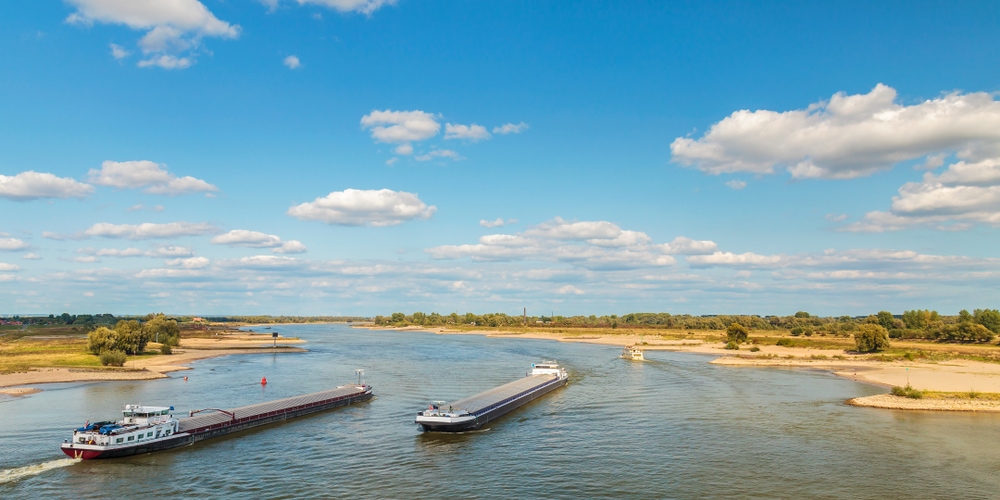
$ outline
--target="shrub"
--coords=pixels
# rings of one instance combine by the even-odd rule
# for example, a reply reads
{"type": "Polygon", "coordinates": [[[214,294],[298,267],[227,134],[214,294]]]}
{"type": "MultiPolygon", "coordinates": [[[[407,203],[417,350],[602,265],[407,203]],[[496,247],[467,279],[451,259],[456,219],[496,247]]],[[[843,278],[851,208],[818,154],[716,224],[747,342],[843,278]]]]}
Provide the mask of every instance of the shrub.
{"type": "Polygon", "coordinates": [[[739,345],[734,341],[730,341],[726,344],[725,349],[734,350],[739,350],[739,345]]]}
{"type": "Polygon", "coordinates": [[[165,355],[169,355],[172,354],[172,349],[170,345],[165,343],[160,345],[160,350],[161,354],[165,355]]]}
{"type": "Polygon", "coordinates": [[[795,327],[790,330],[790,334],[793,336],[799,336],[803,334],[806,328],[799,326],[795,327]]]}
{"type": "Polygon", "coordinates": [[[860,353],[868,353],[881,351],[889,347],[889,340],[887,330],[879,324],[871,323],[866,323],[859,326],[859,331],[855,334],[856,350],[860,353]]]}
{"type": "Polygon", "coordinates": [[[755,345],[751,347],[750,347],[749,351],[752,352],[759,352],[761,348],[755,345]]]}
{"type": "Polygon", "coordinates": [[[904,387],[894,386],[890,393],[896,396],[905,397],[913,399],[920,399],[924,397],[924,392],[920,390],[915,389],[908,384],[908,385],[904,387]]]}
{"type": "Polygon", "coordinates": [[[791,339],[784,338],[780,339],[776,342],[776,346],[792,347],[793,343],[791,339]]]}
{"type": "Polygon", "coordinates": [[[124,352],[116,350],[108,350],[110,351],[105,351],[100,354],[100,361],[103,366],[116,366],[120,367],[125,365],[127,357],[124,352]]]}
{"type": "Polygon", "coordinates": [[[731,343],[739,343],[746,342],[748,338],[748,332],[746,328],[739,323],[734,322],[729,325],[727,329],[727,340],[731,343]]]}

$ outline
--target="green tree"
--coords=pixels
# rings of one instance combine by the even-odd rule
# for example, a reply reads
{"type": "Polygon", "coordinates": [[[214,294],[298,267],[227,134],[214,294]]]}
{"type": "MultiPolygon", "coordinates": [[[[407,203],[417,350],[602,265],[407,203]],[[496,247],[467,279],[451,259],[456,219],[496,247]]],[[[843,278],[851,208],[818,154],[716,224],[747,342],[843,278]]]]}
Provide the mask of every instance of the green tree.
{"type": "Polygon", "coordinates": [[[978,323],[996,334],[1000,334],[1000,311],[993,309],[976,309],[973,313],[973,317],[976,323],[978,323]]]}
{"type": "Polygon", "coordinates": [[[797,318],[809,318],[811,317],[810,313],[803,311],[799,311],[795,313],[794,317],[797,318]]]}
{"type": "Polygon", "coordinates": [[[888,311],[879,311],[876,316],[878,320],[878,324],[887,330],[895,329],[895,319],[892,313],[888,311]]]}
{"type": "Polygon", "coordinates": [[[138,354],[144,350],[146,345],[150,339],[137,320],[120,320],[116,325],[114,329],[116,336],[116,348],[130,355],[138,354]]]}
{"type": "Polygon", "coordinates": [[[872,323],[866,323],[861,325],[855,334],[856,350],[860,353],[878,352],[889,347],[889,341],[888,332],[885,328],[878,324],[872,323]]]}
{"type": "Polygon", "coordinates": [[[746,342],[748,338],[748,332],[746,328],[739,323],[734,322],[730,324],[727,330],[727,339],[729,342],[742,343],[746,342]]]}
{"type": "Polygon", "coordinates": [[[116,332],[106,327],[99,327],[88,334],[88,350],[94,354],[99,355],[103,352],[113,350],[116,344],[116,332]]]}
{"type": "Polygon", "coordinates": [[[167,319],[165,315],[161,313],[151,317],[142,327],[146,336],[147,340],[152,340],[164,344],[175,346],[179,346],[180,336],[180,331],[176,320],[171,319],[167,319]]]}

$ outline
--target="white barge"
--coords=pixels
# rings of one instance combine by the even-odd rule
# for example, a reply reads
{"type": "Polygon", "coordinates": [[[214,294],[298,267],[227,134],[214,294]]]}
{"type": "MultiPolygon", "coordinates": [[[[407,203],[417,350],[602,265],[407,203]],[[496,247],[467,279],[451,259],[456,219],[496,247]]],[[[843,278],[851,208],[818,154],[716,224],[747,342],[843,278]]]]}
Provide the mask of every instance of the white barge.
{"type": "Polygon", "coordinates": [[[73,432],[72,440],[65,440],[60,449],[71,458],[90,459],[114,458],[158,451],[191,444],[202,440],[248,429],[362,401],[370,400],[373,396],[371,386],[363,384],[352,384],[329,390],[226,410],[212,408],[193,411],[186,417],[177,418],[172,415],[173,407],[133,405],[124,405],[123,418],[118,421],[104,421],[86,424],[73,432]]]}
{"type": "Polygon", "coordinates": [[[525,377],[482,393],[450,403],[436,401],[430,404],[428,409],[418,412],[415,421],[426,431],[459,432],[479,429],[490,422],[568,383],[568,375],[566,370],[553,362],[533,363],[531,372],[525,377]]]}

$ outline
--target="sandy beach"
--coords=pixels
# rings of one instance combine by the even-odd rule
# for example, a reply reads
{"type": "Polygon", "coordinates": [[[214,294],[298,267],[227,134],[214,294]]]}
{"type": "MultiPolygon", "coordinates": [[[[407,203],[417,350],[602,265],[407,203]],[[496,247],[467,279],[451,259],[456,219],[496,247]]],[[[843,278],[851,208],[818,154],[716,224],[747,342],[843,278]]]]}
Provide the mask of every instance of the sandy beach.
{"type": "Polygon", "coordinates": [[[148,380],[166,378],[169,372],[192,369],[186,365],[197,360],[236,354],[286,353],[305,352],[304,349],[290,345],[305,343],[299,339],[278,338],[278,348],[272,348],[272,340],[270,335],[236,333],[238,334],[225,334],[214,337],[184,339],[181,347],[175,348],[172,355],[143,356],[129,359],[123,368],[38,368],[27,371],[0,375],[0,394],[11,396],[22,396],[38,392],[38,387],[22,387],[48,383],[126,380],[148,380]]]}
{"type": "MultiPolygon", "coordinates": [[[[566,334],[542,332],[508,332],[493,330],[458,331],[440,328],[405,327],[410,330],[422,330],[440,334],[462,334],[495,337],[555,340],[562,342],[579,342],[619,346],[640,344],[645,351],[663,350],[694,353],[716,356],[710,363],[736,368],[771,367],[824,370],[846,378],[887,388],[910,385],[916,389],[943,392],[961,392],[1000,393],[1000,364],[961,360],[941,362],[902,361],[888,362],[873,359],[869,356],[847,354],[843,350],[792,348],[771,345],[761,346],[759,352],[725,350],[723,343],[708,343],[697,340],[660,340],[647,335],[566,334]]],[[[912,399],[885,394],[849,400],[849,404],[890,409],[976,411],[1000,411],[1000,401],[955,399],[912,399]]]]}

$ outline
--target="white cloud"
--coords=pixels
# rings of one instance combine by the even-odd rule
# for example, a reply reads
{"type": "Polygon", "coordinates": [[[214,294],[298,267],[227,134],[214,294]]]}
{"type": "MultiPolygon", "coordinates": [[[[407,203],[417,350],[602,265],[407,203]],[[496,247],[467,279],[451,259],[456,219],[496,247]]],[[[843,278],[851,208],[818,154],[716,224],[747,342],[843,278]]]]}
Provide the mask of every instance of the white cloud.
{"type": "Polygon", "coordinates": [[[130,52],[126,50],[122,47],[116,44],[112,43],[111,42],[110,47],[112,56],[116,59],[119,60],[123,59],[130,55],[130,52]]]}
{"type": "Polygon", "coordinates": [[[41,173],[33,171],[26,171],[13,176],[0,175],[0,198],[6,198],[21,201],[45,198],[83,198],[95,191],[92,186],[78,182],[70,178],[61,178],[49,173],[41,173]]]}
{"type": "Polygon", "coordinates": [[[301,63],[298,57],[294,55],[290,55],[285,57],[283,61],[284,65],[291,69],[296,69],[301,67],[301,63]]]}
{"type": "Polygon", "coordinates": [[[389,143],[405,143],[424,140],[436,136],[440,129],[440,125],[434,118],[432,114],[417,110],[407,111],[376,110],[362,117],[361,122],[362,127],[371,130],[372,138],[380,142],[389,143]]]}
{"type": "Polygon", "coordinates": [[[729,252],[715,252],[709,255],[695,255],[687,257],[687,262],[694,267],[731,266],[748,265],[756,267],[780,265],[783,261],[782,256],[776,255],[770,256],[761,255],[750,252],[740,254],[736,254],[729,252]]]}
{"type": "Polygon", "coordinates": [[[429,161],[438,158],[448,158],[456,161],[464,159],[463,157],[453,150],[443,149],[436,149],[438,150],[433,150],[424,155],[415,156],[414,159],[418,161],[429,161]]]}
{"type": "Polygon", "coordinates": [[[300,5],[310,4],[325,6],[343,12],[356,12],[368,15],[385,5],[394,5],[397,0],[297,0],[300,5]]]}
{"type": "Polygon", "coordinates": [[[747,185],[746,181],[736,180],[731,180],[725,183],[729,187],[735,190],[740,190],[744,189],[747,185]]]}
{"type": "Polygon", "coordinates": [[[167,238],[183,236],[196,236],[217,233],[219,229],[208,223],[173,222],[164,224],[150,223],[144,223],[135,225],[124,224],[96,223],[82,233],[83,237],[124,238],[134,240],[158,238],[167,238]]]}
{"type": "Polygon", "coordinates": [[[8,238],[0,238],[0,251],[19,251],[24,250],[30,248],[30,244],[27,243],[19,239],[7,237],[8,238]]]}
{"type": "Polygon", "coordinates": [[[868,212],[861,221],[848,224],[839,229],[851,232],[879,232],[898,231],[913,227],[928,227],[940,230],[966,230],[978,223],[1000,228],[1000,158],[991,158],[976,162],[961,161],[951,165],[939,175],[929,172],[924,174],[922,181],[906,183],[898,191],[898,196],[893,197],[889,212],[877,211],[868,212]]]}
{"type": "Polygon", "coordinates": [[[992,156],[1000,156],[1000,103],[990,94],[982,92],[964,94],[956,92],[908,106],[896,103],[896,90],[879,83],[870,93],[857,95],[835,94],[829,101],[819,102],[802,109],[783,112],[741,110],[713,125],[701,139],[676,138],[671,145],[673,160],[711,174],[742,172],[770,174],[778,167],[786,168],[795,178],[853,178],[872,174],[901,162],[926,157],[933,165],[933,156],[953,152],[961,158],[976,161],[992,156]]]}
{"type": "MultiPolygon", "coordinates": [[[[203,192],[207,194],[218,191],[217,187],[204,181],[190,176],[178,177],[167,170],[164,165],[145,160],[117,162],[108,160],[102,163],[101,169],[90,169],[88,173],[89,182],[99,185],[120,188],[139,188],[146,187],[145,192],[150,194],[177,195],[190,193],[203,192]]],[[[142,208],[142,204],[132,208],[142,208]]]]}
{"type": "Polygon", "coordinates": [[[518,134],[530,127],[523,121],[518,124],[509,123],[493,128],[493,133],[502,135],[513,134],[518,134]]]}
{"type": "Polygon", "coordinates": [[[515,224],[518,222],[517,219],[509,219],[505,221],[503,218],[498,218],[492,221],[486,220],[480,220],[479,224],[480,226],[489,228],[502,227],[506,225],[515,224]]]}
{"type": "Polygon", "coordinates": [[[186,269],[202,269],[208,267],[210,263],[209,259],[202,257],[193,257],[189,258],[179,258],[166,261],[166,266],[175,267],[186,269]]]}
{"type": "Polygon", "coordinates": [[[101,262],[100,259],[95,256],[82,256],[80,257],[76,257],[68,260],[73,262],[82,263],[94,263],[101,262]]]}
{"type": "Polygon", "coordinates": [[[716,251],[718,245],[715,242],[707,240],[695,240],[681,236],[675,238],[672,242],[661,246],[662,249],[665,253],[675,255],[695,255],[712,253],[716,251]]]}
{"type": "Polygon", "coordinates": [[[653,244],[649,236],[641,232],[622,229],[615,224],[605,221],[569,222],[557,217],[518,234],[495,234],[482,236],[477,244],[449,245],[430,248],[425,251],[435,259],[452,259],[469,258],[475,261],[541,261],[566,263],[578,268],[611,271],[675,265],[677,260],[670,254],[703,252],[707,248],[715,249],[714,242],[700,242],[680,237],[670,244],[653,244]]]}
{"type": "Polygon", "coordinates": [[[265,248],[279,246],[281,243],[280,237],[255,231],[243,230],[232,230],[227,233],[213,237],[210,241],[214,244],[220,244],[236,246],[241,246],[257,248],[265,248]]]}
{"type": "Polygon", "coordinates": [[[585,292],[574,286],[570,285],[565,285],[557,290],[557,293],[564,294],[583,295],[585,292]]]}
{"type": "Polygon", "coordinates": [[[271,248],[274,253],[286,254],[303,253],[307,251],[305,245],[298,241],[294,240],[283,242],[277,235],[269,235],[261,232],[245,230],[233,230],[227,233],[216,236],[211,239],[211,243],[254,248],[271,248]]]}
{"type": "Polygon", "coordinates": [[[178,57],[171,55],[158,55],[160,56],[153,57],[139,61],[137,64],[140,67],[158,67],[169,70],[178,69],[186,69],[192,65],[192,59],[185,57],[178,57]]]}
{"type": "Polygon", "coordinates": [[[27,253],[22,256],[22,259],[29,260],[40,260],[43,258],[39,255],[34,253],[27,253]]]}
{"type": "Polygon", "coordinates": [[[300,242],[296,240],[290,240],[285,242],[279,247],[272,249],[272,252],[280,254],[296,254],[308,252],[306,246],[300,242]]]}
{"type": "Polygon", "coordinates": [[[413,148],[411,144],[405,143],[406,144],[401,144],[395,148],[394,153],[400,155],[409,155],[413,154],[413,148]]]}
{"type": "Polygon", "coordinates": [[[475,124],[469,125],[465,125],[446,123],[444,139],[448,140],[457,139],[476,141],[490,138],[491,136],[485,127],[475,124]]]}
{"type": "Polygon", "coordinates": [[[5,272],[20,271],[21,267],[14,264],[0,262],[0,272],[5,272]]]}
{"type": "Polygon", "coordinates": [[[387,189],[377,190],[365,190],[348,189],[332,192],[327,196],[318,198],[312,202],[304,203],[289,208],[287,214],[301,220],[315,220],[334,225],[361,226],[390,226],[414,219],[429,219],[436,210],[436,206],[428,206],[418,198],[416,194],[405,192],[398,192],[387,189]]]}
{"type": "Polygon", "coordinates": [[[232,39],[239,37],[240,27],[218,19],[199,0],[172,0],[168,1],[146,0],[66,0],[78,9],[65,20],[74,24],[90,25],[95,22],[124,25],[135,30],[149,30],[137,43],[147,58],[138,62],[139,67],[157,66],[168,69],[182,69],[191,65],[204,36],[232,39]]]}

